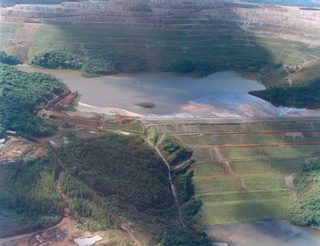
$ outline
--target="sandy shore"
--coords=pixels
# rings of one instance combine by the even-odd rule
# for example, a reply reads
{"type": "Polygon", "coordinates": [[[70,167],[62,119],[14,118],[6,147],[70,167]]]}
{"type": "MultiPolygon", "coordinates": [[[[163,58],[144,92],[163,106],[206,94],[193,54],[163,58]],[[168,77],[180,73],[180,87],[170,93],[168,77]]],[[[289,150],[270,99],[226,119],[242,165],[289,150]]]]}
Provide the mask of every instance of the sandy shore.
{"type": "Polygon", "coordinates": [[[80,102],[78,104],[77,110],[81,112],[93,112],[101,114],[112,115],[118,115],[134,117],[144,117],[143,115],[139,114],[126,110],[120,108],[110,107],[98,107],[87,104],[80,102]]]}

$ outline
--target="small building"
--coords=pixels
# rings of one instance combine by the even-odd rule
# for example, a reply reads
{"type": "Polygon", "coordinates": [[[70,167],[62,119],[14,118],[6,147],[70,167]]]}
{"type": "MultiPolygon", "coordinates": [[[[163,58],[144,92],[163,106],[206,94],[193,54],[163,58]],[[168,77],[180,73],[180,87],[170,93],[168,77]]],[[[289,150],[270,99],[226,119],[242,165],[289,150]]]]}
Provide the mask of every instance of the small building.
{"type": "Polygon", "coordinates": [[[95,244],[95,243],[100,241],[104,239],[101,236],[97,235],[96,236],[85,238],[78,238],[74,239],[74,242],[79,246],[91,246],[95,244]]]}

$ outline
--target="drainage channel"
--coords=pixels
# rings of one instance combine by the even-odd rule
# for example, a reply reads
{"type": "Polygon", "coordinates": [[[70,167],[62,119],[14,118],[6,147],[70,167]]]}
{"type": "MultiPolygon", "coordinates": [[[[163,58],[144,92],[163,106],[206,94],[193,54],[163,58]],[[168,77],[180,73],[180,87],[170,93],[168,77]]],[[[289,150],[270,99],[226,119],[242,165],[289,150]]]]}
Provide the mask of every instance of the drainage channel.
{"type": "Polygon", "coordinates": [[[155,149],[158,154],[164,162],[167,167],[168,171],[168,177],[170,185],[170,186],[174,200],[175,205],[177,209],[179,218],[179,221],[182,227],[186,227],[184,223],[182,214],[178,198],[176,190],[172,177],[171,169],[170,165],[166,159],[164,157],[157,146],[154,146],[147,138],[146,141],[151,147],[155,149]]]}

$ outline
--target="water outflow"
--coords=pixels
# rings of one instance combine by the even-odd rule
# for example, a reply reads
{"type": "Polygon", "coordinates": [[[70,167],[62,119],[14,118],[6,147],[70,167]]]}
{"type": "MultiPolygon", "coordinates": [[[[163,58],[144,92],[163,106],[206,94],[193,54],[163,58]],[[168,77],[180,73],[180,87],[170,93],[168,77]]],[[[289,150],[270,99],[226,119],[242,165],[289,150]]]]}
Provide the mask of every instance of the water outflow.
{"type": "Polygon", "coordinates": [[[177,209],[179,218],[179,221],[182,227],[186,227],[184,223],[182,213],[181,211],[179,202],[175,186],[172,179],[172,176],[170,164],[168,162],[164,157],[157,146],[155,146],[147,139],[148,144],[153,147],[164,162],[166,164],[168,171],[168,175],[170,186],[174,200],[175,205],[177,209]]]}

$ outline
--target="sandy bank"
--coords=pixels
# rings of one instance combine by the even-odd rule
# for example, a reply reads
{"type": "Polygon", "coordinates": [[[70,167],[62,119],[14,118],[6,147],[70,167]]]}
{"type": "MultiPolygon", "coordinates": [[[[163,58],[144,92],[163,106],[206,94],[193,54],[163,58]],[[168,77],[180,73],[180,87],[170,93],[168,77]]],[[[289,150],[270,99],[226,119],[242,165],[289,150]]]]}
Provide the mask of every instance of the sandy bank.
{"type": "Polygon", "coordinates": [[[78,104],[77,110],[81,112],[93,112],[101,114],[112,115],[118,115],[134,117],[143,117],[143,115],[139,114],[126,110],[120,108],[108,107],[100,107],[94,106],[80,102],[78,104]]]}

